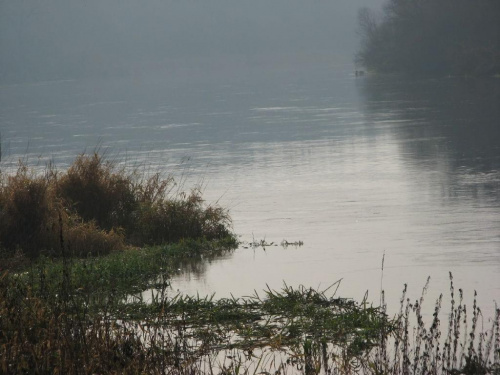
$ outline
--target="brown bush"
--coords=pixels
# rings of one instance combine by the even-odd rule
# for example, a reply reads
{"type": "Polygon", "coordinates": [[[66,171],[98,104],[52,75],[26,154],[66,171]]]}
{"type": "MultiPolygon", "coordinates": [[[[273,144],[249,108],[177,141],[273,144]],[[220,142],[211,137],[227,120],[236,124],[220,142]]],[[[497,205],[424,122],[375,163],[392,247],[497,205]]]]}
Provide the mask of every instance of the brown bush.
{"type": "Polygon", "coordinates": [[[95,153],[91,155],[80,154],[65,174],[58,181],[59,196],[64,199],[67,205],[86,221],[94,220],[100,228],[109,230],[120,226],[124,227],[130,225],[130,215],[134,209],[136,201],[131,177],[122,170],[117,171],[114,164],[104,160],[101,155],[95,153]]]}
{"type": "Polygon", "coordinates": [[[15,175],[6,177],[0,186],[0,247],[4,249],[3,257],[11,257],[19,250],[29,257],[35,257],[44,252],[50,255],[61,255],[63,250],[70,250],[72,255],[104,254],[124,246],[123,236],[113,231],[107,232],[98,228],[94,222],[84,222],[76,215],[70,215],[68,209],[63,205],[64,201],[58,196],[57,186],[58,179],[54,169],[48,168],[44,176],[38,176],[21,163],[15,175]]]}
{"type": "Polygon", "coordinates": [[[111,162],[104,160],[101,155],[95,153],[91,155],[79,155],[66,173],[58,173],[49,166],[44,176],[39,176],[21,164],[15,175],[2,178],[0,182],[0,246],[12,254],[19,249],[31,258],[43,252],[53,255],[66,254],[80,256],[102,254],[124,247],[126,243],[138,246],[175,242],[183,239],[193,239],[204,238],[210,240],[230,236],[230,218],[226,209],[205,204],[200,189],[193,189],[190,194],[181,193],[173,197],[169,196],[175,184],[173,177],[161,178],[159,173],[147,178],[138,178],[137,173],[128,173],[111,162]]]}
{"type": "Polygon", "coordinates": [[[175,181],[172,176],[168,176],[164,178],[158,173],[154,173],[151,177],[147,178],[137,178],[138,182],[134,184],[134,193],[138,202],[152,205],[164,201],[172,190],[175,185],[175,181]]]}
{"type": "Polygon", "coordinates": [[[61,197],[70,204],[75,213],[87,221],[94,220],[100,228],[109,230],[120,228],[125,232],[128,242],[137,246],[174,242],[186,238],[200,238],[215,239],[229,235],[230,217],[225,209],[211,206],[205,207],[200,189],[194,189],[189,195],[181,194],[173,198],[168,196],[175,184],[174,179],[170,176],[163,178],[157,173],[148,178],[140,178],[135,174],[128,174],[122,169],[117,169],[113,162],[105,161],[98,153],[91,155],[80,154],[66,174],[59,179],[59,189],[61,197]]]}
{"type": "Polygon", "coordinates": [[[176,242],[182,239],[193,238],[218,239],[229,236],[230,218],[228,212],[222,208],[217,206],[204,206],[204,201],[199,190],[195,189],[188,195],[182,195],[176,199],[165,199],[152,203],[146,202],[141,204],[141,208],[138,214],[137,226],[130,231],[130,239],[135,244],[159,244],[169,242],[176,242]]]}
{"type": "Polygon", "coordinates": [[[113,230],[108,231],[102,230],[96,225],[94,221],[89,222],[84,222],[74,223],[67,228],[64,235],[65,247],[69,250],[69,255],[74,256],[81,257],[89,255],[105,255],[112,251],[123,249],[125,246],[124,237],[123,233],[113,230]]]}
{"type": "Polygon", "coordinates": [[[35,255],[40,248],[53,250],[60,247],[56,229],[59,221],[58,217],[62,207],[54,192],[52,181],[54,177],[48,173],[42,177],[35,177],[25,165],[20,165],[15,175],[7,177],[6,181],[3,181],[0,190],[0,243],[3,248],[14,250],[19,247],[29,256],[35,255]]]}

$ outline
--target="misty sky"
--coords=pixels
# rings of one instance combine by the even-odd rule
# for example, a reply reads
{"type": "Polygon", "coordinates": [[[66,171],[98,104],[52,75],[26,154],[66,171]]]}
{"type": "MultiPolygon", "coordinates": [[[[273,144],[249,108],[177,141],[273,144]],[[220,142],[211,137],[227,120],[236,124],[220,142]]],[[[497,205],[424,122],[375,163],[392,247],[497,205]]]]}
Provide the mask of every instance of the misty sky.
{"type": "Polygon", "coordinates": [[[360,6],[378,7],[383,0],[127,0],[0,0],[0,81],[23,81],[99,75],[120,72],[126,73],[135,69],[149,69],[178,64],[201,64],[222,61],[243,61],[266,64],[280,63],[279,61],[312,63],[325,60],[352,61],[352,56],[357,47],[356,26],[356,13],[360,6]]]}

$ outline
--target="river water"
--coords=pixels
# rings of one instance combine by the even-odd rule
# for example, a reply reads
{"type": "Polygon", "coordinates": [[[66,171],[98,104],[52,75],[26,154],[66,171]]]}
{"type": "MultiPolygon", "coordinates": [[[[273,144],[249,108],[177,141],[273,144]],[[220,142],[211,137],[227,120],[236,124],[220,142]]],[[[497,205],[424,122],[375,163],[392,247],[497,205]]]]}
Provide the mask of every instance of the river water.
{"type": "Polygon", "coordinates": [[[253,248],[242,246],[231,255],[210,262],[190,272],[183,272],[173,280],[173,292],[243,296],[267,288],[280,289],[283,283],[325,288],[342,278],[337,294],[361,300],[368,289],[370,300],[377,302],[382,287],[391,308],[397,309],[404,282],[409,284],[410,295],[416,298],[430,275],[429,306],[439,293],[447,295],[449,288],[448,272],[453,272],[455,285],[462,288],[469,304],[476,288],[484,314],[491,316],[500,294],[500,79],[406,79],[399,77],[354,76],[349,67],[329,67],[324,69],[252,71],[214,74],[185,74],[176,79],[168,75],[139,75],[129,78],[12,85],[0,87],[0,126],[4,168],[12,168],[19,157],[41,167],[49,159],[64,169],[78,153],[99,147],[118,160],[176,174],[187,186],[203,183],[206,199],[230,208],[236,232],[242,241],[304,241],[304,246],[253,248]]]}

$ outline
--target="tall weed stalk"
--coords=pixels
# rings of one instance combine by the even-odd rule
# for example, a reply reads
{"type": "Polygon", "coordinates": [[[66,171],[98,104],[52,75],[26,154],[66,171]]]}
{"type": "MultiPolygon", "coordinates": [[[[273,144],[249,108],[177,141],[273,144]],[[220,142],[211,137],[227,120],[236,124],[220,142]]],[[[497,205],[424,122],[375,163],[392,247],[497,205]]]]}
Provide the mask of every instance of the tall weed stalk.
{"type": "Polygon", "coordinates": [[[460,374],[468,375],[479,374],[500,374],[500,329],[500,309],[496,308],[495,316],[491,318],[489,327],[483,328],[483,317],[480,309],[477,305],[477,293],[474,292],[471,318],[467,316],[467,308],[463,301],[463,292],[460,288],[457,302],[452,274],[450,272],[450,293],[451,299],[446,332],[442,330],[440,315],[442,308],[442,294],[436,300],[431,321],[427,322],[423,316],[422,309],[426,292],[429,286],[429,278],[423,289],[422,296],[413,303],[406,297],[407,291],[406,284],[404,288],[399,312],[395,318],[395,328],[386,341],[382,340],[373,353],[368,373],[379,374],[460,374]],[[390,350],[389,342],[393,342],[392,355],[389,359],[380,354],[386,350],[390,350]]]}

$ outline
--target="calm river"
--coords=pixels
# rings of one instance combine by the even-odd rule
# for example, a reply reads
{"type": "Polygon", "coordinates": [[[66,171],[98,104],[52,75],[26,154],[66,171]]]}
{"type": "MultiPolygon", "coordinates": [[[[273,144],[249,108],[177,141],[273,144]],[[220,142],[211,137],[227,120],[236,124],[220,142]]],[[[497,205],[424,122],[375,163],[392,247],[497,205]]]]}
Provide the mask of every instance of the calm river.
{"type": "Polygon", "coordinates": [[[324,288],[343,278],[337,295],[361,299],[368,289],[371,300],[378,301],[381,284],[386,291],[389,304],[396,310],[404,283],[408,283],[412,298],[416,298],[430,275],[429,306],[438,294],[449,290],[448,271],[453,273],[456,287],[463,287],[468,304],[476,288],[485,315],[491,315],[500,294],[500,79],[468,80],[451,78],[407,80],[395,77],[354,77],[349,67],[330,69],[269,71],[263,74],[254,71],[216,76],[185,74],[185,79],[141,75],[125,79],[53,82],[0,86],[0,126],[4,168],[12,167],[20,156],[39,166],[51,159],[62,169],[79,153],[100,146],[113,157],[133,165],[142,164],[182,177],[186,187],[203,182],[207,200],[230,208],[236,231],[243,241],[304,241],[303,247],[240,248],[227,258],[219,259],[175,278],[173,288],[189,294],[246,295],[270,287],[278,290],[284,283],[324,288]],[[380,266],[385,252],[384,275],[380,266]]]}

